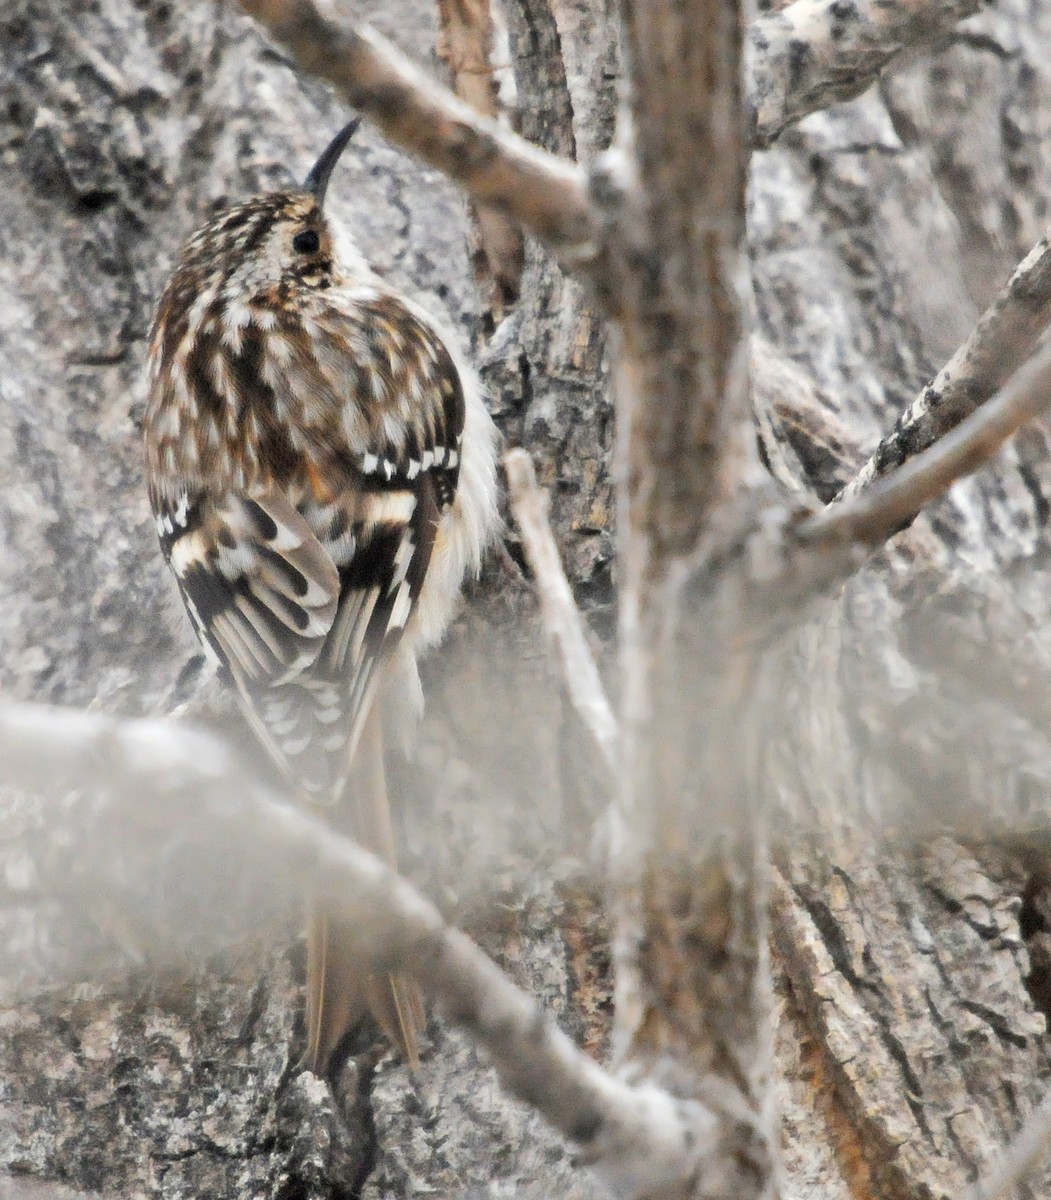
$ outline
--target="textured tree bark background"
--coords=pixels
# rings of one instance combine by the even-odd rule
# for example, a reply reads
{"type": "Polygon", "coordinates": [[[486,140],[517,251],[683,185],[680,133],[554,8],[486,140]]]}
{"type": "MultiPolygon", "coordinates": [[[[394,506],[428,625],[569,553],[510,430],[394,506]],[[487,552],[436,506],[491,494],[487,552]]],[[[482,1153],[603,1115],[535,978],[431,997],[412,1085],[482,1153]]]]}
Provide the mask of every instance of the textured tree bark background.
{"type": "MultiPolygon", "coordinates": [[[[1047,520],[1051,507],[1051,448],[1046,428],[1030,428],[991,470],[924,516],[771,662],[762,749],[771,788],[800,833],[779,843],[774,929],[787,1193],[811,1197],[954,1196],[1034,1106],[1050,1073],[1051,909],[1046,858],[996,826],[1044,828],[1049,805],[1047,520]]],[[[223,720],[165,576],[144,494],[140,456],[141,370],[152,304],[181,241],[211,206],[301,177],[345,113],[224,4],[122,0],[11,0],[0,9],[0,347],[1,685],[7,695],[140,714],[184,704],[223,720]]],[[[334,1092],[293,1070],[302,1039],[297,904],[278,887],[232,881],[191,832],[158,861],[99,836],[89,796],[37,799],[5,794],[0,851],[0,1172],[0,1198],[56,1194],[39,1179],[110,1197],[258,1196],[300,1200],[346,1195],[591,1195],[592,1184],[534,1118],[504,1098],[472,1050],[436,1020],[418,1080],[366,1045],[334,1092]]],[[[898,60],[862,98],[809,118],[752,160],[749,220],[755,283],[757,408],[767,456],[781,481],[827,498],[957,344],[1016,263],[1044,231],[1051,178],[1051,17],[1038,1],[1008,0],[968,21],[936,51],[898,60]]],[[[511,530],[447,644],[427,670],[428,712],[414,763],[398,769],[408,871],[520,981],[538,991],[570,1032],[601,1054],[610,1013],[605,930],[588,861],[600,787],[549,665],[511,530]]],[[[476,351],[503,434],[534,454],[576,594],[600,636],[612,632],[612,417],[601,327],[581,286],[528,246],[520,302],[493,328],[473,284],[463,203],[451,187],[363,129],[334,182],[330,198],[379,269],[444,313],[476,351]]],[[[523,133],[553,150],[586,158],[611,137],[617,53],[602,0],[506,0],[506,19],[523,133]]],[[[354,6],[436,71],[434,11],[426,0],[354,6]]]]}

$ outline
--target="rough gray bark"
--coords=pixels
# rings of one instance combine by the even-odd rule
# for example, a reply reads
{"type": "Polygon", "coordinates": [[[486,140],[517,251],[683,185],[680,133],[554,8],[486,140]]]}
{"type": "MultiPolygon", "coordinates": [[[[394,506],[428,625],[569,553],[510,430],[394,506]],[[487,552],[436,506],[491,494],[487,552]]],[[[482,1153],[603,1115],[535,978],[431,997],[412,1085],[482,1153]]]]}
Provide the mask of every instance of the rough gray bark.
{"type": "MultiPolygon", "coordinates": [[[[774,920],[788,1192],[804,1196],[954,1196],[1031,1108],[1048,1079],[1051,909],[1040,856],[988,843],[988,813],[1041,825],[1049,788],[1047,739],[1038,722],[1048,661],[1046,563],[1051,463],[1048,429],[1036,425],[989,471],[925,516],[770,664],[766,773],[809,835],[783,844],[774,920]],[[975,818],[975,836],[935,836],[962,812],[975,818]]],[[[168,591],[140,483],[140,371],[149,308],[179,243],[209,204],[298,176],[343,114],[320,86],[302,80],[238,17],[214,5],[93,0],[72,21],[60,0],[15,0],[0,11],[0,243],[5,302],[0,311],[0,455],[2,688],[11,695],[141,713],[201,694],[189,629],[160,617],[168,591]]],[[[501,1097],[473,1051],[438,1025],[416,1088],[397,1065],[362,1052],[333,1095],[290,1069],[299,1051],[296,912],[271,897],[241,897],[216,923],[198,864],[179,855],[107,878],[83,797],[68,800],[68,839],[45,838],[31,800],[5,797],[0,955],[0,1161],[15,1197],[40,1178],[107,1195],[329,1197],[358,1188],[377,1198],[421,1191],[587,1195],[591,1184],[533,1119],[501,1097]]],[[[1040,4],[1009,0],[965,23],[943,48],[896,67],[859,100],[808,118],[752,161],[749,230],[763,362],[755,400],[779,478],[830,496],[958,343],[1013,267],[1043,233],[1051,175],[1051,20],[1040,4]]],[[[609,1008],[604,918],[562,854],[567,815],[581,849],[581,811],[593,800],[535,629],[533,598],[511,569],[494,564],[431,679],[421,767],[405,771],[409,861],[449,912],[546,998],[572,1034],[602,1050],[609,1008]]],[[[577,597],[604,633],[612,594],[611,422],[602,331],[582,288],[530,246],[518,305],[478,351],[503,431],[535,454],[577,597]]],[[[446,309],[468,338],[476,324],[461,202],[452,189],[366,132],[332,194],[382,269],[446,309]]],[[[545,145],[586,157],[610,137],[615,49],[599,2],[506,0],[525,133],[545,145]]],[[[433,62],[429,5],[375,11],[418,57],[433,62]]]]}

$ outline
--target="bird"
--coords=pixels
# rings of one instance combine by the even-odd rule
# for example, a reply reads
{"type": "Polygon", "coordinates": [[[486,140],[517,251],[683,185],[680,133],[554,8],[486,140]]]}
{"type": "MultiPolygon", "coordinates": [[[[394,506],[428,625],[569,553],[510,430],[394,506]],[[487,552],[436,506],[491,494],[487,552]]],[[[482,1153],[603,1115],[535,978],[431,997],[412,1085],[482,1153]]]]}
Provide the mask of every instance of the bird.
{"type": "MultiPolygon", "coordinates": [[[[350,230],[324,204],[332,173],[360,122],[354,118],[335,134],[300,186],[255,196],[217,212],[187,240],[161,294],[149,336],[144,441],[148,493],[161,548],[204,652],[233,692],[255,736],[299,802],[323,810],[330,823],[394,865],[396,856],[384,773],[385,727],[423,709],[416,658],[440,640],[454,614],[465,578],[475,575],[497,531],[496,434],[478,378],[441,322],[374,272],[350,230]]],[[[368,1011],[414,1067],[424,1015],[414,982],[402,976],[370,973],[356,952],[354,933],[320,896],[308,897],[305,1067],[324,1077],[339,1068],[344,1043],[368,1011]]]]}

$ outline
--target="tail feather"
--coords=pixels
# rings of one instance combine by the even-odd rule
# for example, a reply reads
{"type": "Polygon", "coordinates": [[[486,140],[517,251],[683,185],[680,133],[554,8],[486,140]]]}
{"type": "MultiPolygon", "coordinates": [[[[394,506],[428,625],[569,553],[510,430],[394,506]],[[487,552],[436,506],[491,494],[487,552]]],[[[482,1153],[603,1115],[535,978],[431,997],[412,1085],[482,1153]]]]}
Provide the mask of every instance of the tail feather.
{"type": "MultiPolygon", "coordinates": [[[[419,1063],[418,1042],[426,1020],[416,983],[404,975],[365,974],[353,930],[326,911],[323,902],[312,899],[308,935],[306,1016],[307,1032],[306,1065],[318,1075],[327,1075],[338,1066],[337,1052],[347,1036],[369,1012],[385,1034],[400,1050],[413,1070],[419,1063]]],[[[345,832],[393,865],[395,861],[394,842],[387,797],[379,716],[375,709],[368,720],[357,750],[355,765],[343,807],[347,817],[345,832]]]]}
{"type": "Polygon", "coordinates": [[[307,994],[307,1050],[304,1065],[322,1077],[338,1067],[338,1052],[347,1035],[358,1026],[367,1014],[371,1015],[386,1036],[399,1048],[412,1070],[419,1064],[419,1037],[425,1023],[422,1003],[415,983],[406,976],[363,974],[360,954],[348,929],[330,917],[318,906],[311,915],[308,939],[307,994]]]}

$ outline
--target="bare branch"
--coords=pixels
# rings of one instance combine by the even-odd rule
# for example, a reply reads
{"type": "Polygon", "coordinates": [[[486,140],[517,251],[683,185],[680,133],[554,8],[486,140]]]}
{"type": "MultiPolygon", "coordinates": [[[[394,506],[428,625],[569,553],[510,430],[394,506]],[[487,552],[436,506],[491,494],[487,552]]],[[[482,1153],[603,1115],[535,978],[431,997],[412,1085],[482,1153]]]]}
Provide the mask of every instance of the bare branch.
{"type": "Polygon", "coordinates": [[[725,1122],[726,1174],[717,1190],[694,1184],[689,1196],[769,1197],[774,1192],[768,1032],[771,1018],[765,942],[765,852],[743,732],[751,674],[707,653],[704,615],[685,611],[688,590],[682,585],[718,511],[744,487],[752,438],[748,407],[745,206],[746,135],[741,90],[742,8],[729,0],[621,0],[627,112],[620,123],[622,146],[609,157],[608,196],[595,180],[596,201],[609,209],[608,258],[617,286],[618,521],[620,576],[622,782],[620,815],[627,838],[613,845],[615,999],[617,1051],[652,1072],[674,1062],[684,1094],[699,1094],[713,1078],[751,1122],[725,1122]]]}
{"type": "Polygon", "coordinates": [[[874,453],[843,491],[839,499],[849,499],[911,457],[927,449],[984,403],[1032,356],[1051,319],[1051,241],[1046,235],[1030,251],[951,359],[897,421],[893,430],[884,437],[874,453]]]}
{"type": "Polygon", "coordinates": [[[738,436],[747,405],[747,337],[743,307],[745,148],[739,63],[743,33],[739,5],[716,0],[675,4],[626,0],[622,3],[634,171],[612,237],[623,299],[619,308],[618,401],[628,459],[620,464],[628,487],[628,517],[623,555],[629,577],[636,564],[659,584],[672,558],[692,550],[714,504],[736,485],[738,436]]]}
{"type": "MultiPolygon", "coordinates": [[[[391,141],[416,154],[463,186],[476,202],[506,215],[579,268],[594,257],[596,232],[583,171],[570,162],[543,151],[473,109],[430,78],[383,37],[363,25],[347,26],[326,19],[311,0],[240,0],[244,10],[264,24],[303,69],[337,86],[349,103],[373,119],[391,141]]],[[[902,49],[935,39],[978,8],[978,0],[897,0],[893,5],[874,0],[797,0],[782,11],[756,20],[749,32],[746,88],[753,118],[750,140],[759,148],[769,145],[786,127],[809,113],[860,93],[873,82],[887,62],[902,49]]]]}
{"type": "Polygon", "coordinates": [[[932,42],[948,33],[956,23],[980,9],[980,0],[850,0],[798,0],[779,11],[755,20],[748,33],[747,71],[753,114],[752,143],[760,148],[768,146],[790,125],[811,113],[862,94],[876,79],[885,65],[902,50],[932,42]]]}
{"type": "Polygon", "coordinates": [[[1002,1200],[1027,1178],[1046,1156],[1051,1144],[1051,1095],[1045,1097],[994,1167],[968,1191],[963,1200],[1002,1200]]]}
{"type": "Polygon", "coordinates": [[[504,463],[508,480],[511,508],[519,527],[526,555],[536,580],[545,630],[558,650],[565,685],[571,701],[591,734],[611,772],[618,766],[617,722],[605,693],[600,673],[589,648],[585,626],[562,567],[557,546],[548,520],[546,497],[538,487],[532,462],[526,450],[514,449],[505,456],[504,463]]]}
{"type": "Polygon", "coordinates": [[[373,119],[391,141],[414,153],[467,189],[476,201],[502,211],[570,261],[587,259],[592,251],[594,232],[583,172],[577,166],[537,148],[474,110],[427,76],[388,41],[365,27],[347,27],[325,19],[311,0],[241,0],[244,10],[263,23],[293,57],[301,68],[335,85],[351,105],[373,119]]]}
{"type": "Polygon", "coordinates": [[[1051,407],[1051,348],[1045,348],[1014,376],[995,399],[986,403],[956,428],[891,475],[842,504],[834,504],[803,523],[797,532],[803,540],[818,539],[843,540],[877,547],[918,513],[924,506],[941,496],[955,481],[987,464],[1023,425],[1051,407]]]}
{"type": "Polygon", "coordinates": [[[221,742],[203,733],[158,720],[123,721],[106,716],[40,706],[0,704],[0,750],[5,782],[50,789],[64,785],[93,786],[112,798],[115,817],[155,833],[191,827],[204,831],[243,869],[278,863],[285,880],[324,895],[326,904],[361,935],[361,951],[381,970],[410,972],[442,1004],[450,1019],[487,1049],[505,1087],[530,1104],[580,1150],[621,1197],[655,1196],[662,1188],[692,1176],[712,1152],[717,1133],[715,1116],[699,1103],[678,1101],[654,1086],[631,1086],[614,1078],[576,1048],[528,995],[515,986],[466,936],[448,927],[430,902],[374,856],[303,811],[246,782],[234,756],[221,742]]]}

